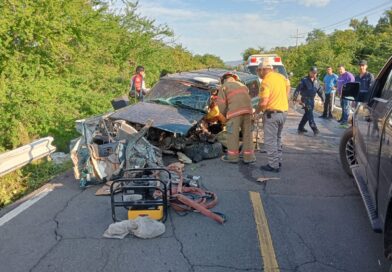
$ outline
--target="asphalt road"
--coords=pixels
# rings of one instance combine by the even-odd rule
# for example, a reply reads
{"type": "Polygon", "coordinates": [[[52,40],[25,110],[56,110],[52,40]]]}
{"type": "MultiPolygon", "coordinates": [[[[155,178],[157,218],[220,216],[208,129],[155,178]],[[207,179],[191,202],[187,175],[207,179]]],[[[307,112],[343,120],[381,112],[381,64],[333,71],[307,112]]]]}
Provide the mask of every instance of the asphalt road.
{"type": "Polygon", "coordinates": [[[341,169],[338,154],[339,137],[343,132],[334,121],[317,120],[321,133],[318,137],[307,135],[300,136],[295,133],[300,116],[297,112],[291,112],[284,128],[284,158],[282,172],[278,174],[263,173],[258,167],[266,162],[265,153],[257,153],[257,163],[253,165],[229,164],[214,159],[187,166],[186,173],[202,176],[203,183],[208,189],[217,193],[220,201],[215,210],[224,213],[229,219],[223,226],[197,213],[181,216],[171,211],[167,221],[165,234],[158,239],[144,240],[129,236],[122,240],[102,239],[103,233],[111,222],[110,201],[108,197],[98,197],[94,195],[98,187],[81,190],[70,172],[58,177],[36,194],[38,201],[8,221],[11,215],[17,211],[14,206],[0,210],[0,265],[0,271],[192,271],[202,272],[247,271],[266,271],[266,257],[274,259],[279,267],[269,271],[388,271],[390,264],[384,260],[382,249],[382,235],[372,233],[362,201],[352,181],[341,169]],[[258,222],[258,216],[254,214],[254,207],[264,212],[267,224],[258,222]],[[261,184],[255,180],[260,177],[279,177],[261,184]],[[261,198],[262,206],[251,200],[249,192],[261,198]],[[266,243],[269,237],[273,243],[266,243]]]}

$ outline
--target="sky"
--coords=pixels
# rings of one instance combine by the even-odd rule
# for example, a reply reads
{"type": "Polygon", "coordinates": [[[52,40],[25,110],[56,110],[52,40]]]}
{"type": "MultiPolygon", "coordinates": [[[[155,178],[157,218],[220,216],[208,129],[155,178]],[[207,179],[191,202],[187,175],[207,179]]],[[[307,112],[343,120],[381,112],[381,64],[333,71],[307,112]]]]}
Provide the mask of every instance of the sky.
{"type": "MultiPolygon", "coordinates": [[[[193,54],[212,54],[218,56],[225,61],[233,61],[242,59],[241,53],[249,47],[270,49],[279,46],[293,46],[304,42],[308,32],[314,29],[321,29],[330,34],[336,29],[348,29],[350,18],[362,19],[366,16],[371,24],[375,25],[386,9],[392,8],[392,0],[300,0],[162,0],[139,0],[138,12],[141,15],[155,20],[157,24],[166,24],[174,31],[176,43],[182,45],[193,54]]],[[[117,9],[121,9],[121,0],[114,0],[117,9]]]]}

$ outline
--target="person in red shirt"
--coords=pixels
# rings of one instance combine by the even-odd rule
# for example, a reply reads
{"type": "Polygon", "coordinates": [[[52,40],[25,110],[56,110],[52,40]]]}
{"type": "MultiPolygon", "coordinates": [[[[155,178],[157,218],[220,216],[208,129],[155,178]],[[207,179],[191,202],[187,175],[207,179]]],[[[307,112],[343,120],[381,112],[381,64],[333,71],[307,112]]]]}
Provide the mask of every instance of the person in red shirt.
{"type": "Polygon", "coordinates": [[[145,70],[143,66],[137,66],[135,75],[132,76],[130,84],[130,89],[129,93],[130,97],[134,97],[139,101],[143,101],[144,95],[146,95],[148,91],[145,86],[145,80],[144,82],[145,74],[145,70]]]}

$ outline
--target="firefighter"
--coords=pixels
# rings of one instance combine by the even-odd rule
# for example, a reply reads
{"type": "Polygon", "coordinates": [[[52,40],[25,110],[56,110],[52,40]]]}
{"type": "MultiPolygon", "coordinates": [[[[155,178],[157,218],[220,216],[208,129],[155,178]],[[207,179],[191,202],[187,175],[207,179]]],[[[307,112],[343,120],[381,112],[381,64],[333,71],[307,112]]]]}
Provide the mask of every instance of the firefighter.
{"type": "Polygon", "coordinates": [[[145,70],[143,66],[137,66],[135,75],[132,76],[130,84],[130,89],[129,93],[130,97],[134,97],[135,98],[139,101],[143,101],[144,96],[147,94],[148,90],[145,86],[145,70]]]}
{"type": "Polygon", "coordinates": [[[236,163],[239,161],[239,135],[241,130],[243,146],[242,149],[244,163],[252,163],[256,161],[253,146],[251,129],[252,131],[252,106],[248,88],[239,81],[238,75],[232,72],[226,72],[221,78],[221,88],[218,94],[217,102],[220,112],[224,114],[227,120],[226,124],[227,142],[227,154],[221,157],[222,161],[236,163]]]}

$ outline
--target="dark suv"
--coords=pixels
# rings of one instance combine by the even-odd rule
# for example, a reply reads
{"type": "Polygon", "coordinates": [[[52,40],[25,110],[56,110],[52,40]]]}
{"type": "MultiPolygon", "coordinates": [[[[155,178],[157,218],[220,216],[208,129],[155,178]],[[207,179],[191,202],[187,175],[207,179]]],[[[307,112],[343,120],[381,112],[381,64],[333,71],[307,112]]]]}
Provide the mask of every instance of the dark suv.
{"type": "Polygon", "coordinates": [[[368,93],[362,93],[359,89],[359,83],[348,83],[343,90],[343,95],[346,99],[356,101],[357,106],[352,119],[352,126],[346,131],[342,137],[340,145],[340,157],[344,170],[350,175],[354,177],[358,188],[366,208],[372,227],[375,232],[384,232],[384,254],[388,259],[392,259],[392,142],[392,57],[378,74],[373,85],[368,93]]]}

